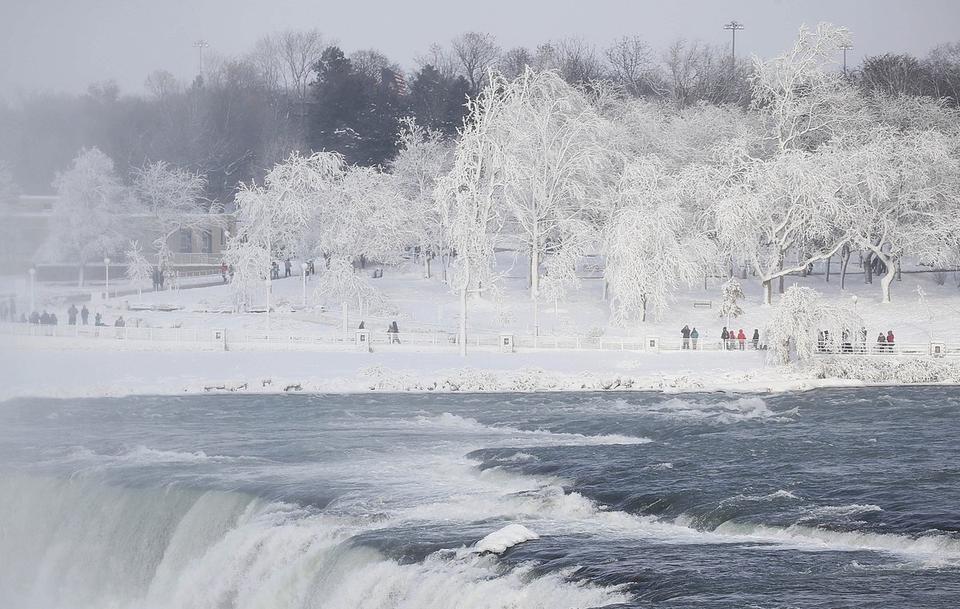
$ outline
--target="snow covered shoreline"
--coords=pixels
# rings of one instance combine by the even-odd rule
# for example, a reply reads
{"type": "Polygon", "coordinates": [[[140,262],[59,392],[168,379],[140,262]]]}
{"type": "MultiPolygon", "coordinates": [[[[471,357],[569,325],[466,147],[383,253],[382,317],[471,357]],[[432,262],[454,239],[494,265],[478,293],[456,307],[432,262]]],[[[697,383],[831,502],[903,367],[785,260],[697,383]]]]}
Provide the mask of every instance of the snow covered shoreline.
{"type": "Polygon", "coordinates": [[[861,380],[837,378],[816,378],[814,371],[770,366],[759,352],[678,353],[592,352],[571,351],[502,353],[473,353],[461,361],[444,352],[396,352],[366,353],[339,351],[178,351],[45,348],[42,344],[27,345],[0,344],[0,365],[6,379],[0,386],[0,400],[22,397],[58,397],[62,398],[233,393],[493,392],[534,392],[653,391],[676,392],[719,391],[750,393],[766,393],[807,390],[821,387],[866,385],[861,380]]]}

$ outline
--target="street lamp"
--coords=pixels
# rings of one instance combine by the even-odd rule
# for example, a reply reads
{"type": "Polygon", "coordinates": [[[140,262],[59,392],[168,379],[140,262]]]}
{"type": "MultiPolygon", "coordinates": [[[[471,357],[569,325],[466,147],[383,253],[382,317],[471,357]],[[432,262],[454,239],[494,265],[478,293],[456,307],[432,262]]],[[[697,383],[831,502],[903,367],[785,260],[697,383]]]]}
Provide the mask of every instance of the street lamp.
{"type": "Polygon", "coordinates": [[[302,290],[302,295],[303,307],[305,308],[307,303],[306,298],[306,273],[308,265],[305,261],[301,262],[302,290]]]}
{"type": "Polygon", "coordinates": [[[105,257],[103,260],[105,267],[105,286],[106,298],[109,299],[109,266],[111,261],[109,257],[105,257]]]}
{"type": "Polygon", "coordinates": [[[852,295],[851,298],[854,308],[855,311],[857,306],[858,300],[858,296],[856,295],[852,295]]]}
{"type": "Polygon", "coordinates": [[[36,269],[35,267],[31,267],[28,272],[30,280],[30,314],[35,310],[35,281],[36,269]]]}

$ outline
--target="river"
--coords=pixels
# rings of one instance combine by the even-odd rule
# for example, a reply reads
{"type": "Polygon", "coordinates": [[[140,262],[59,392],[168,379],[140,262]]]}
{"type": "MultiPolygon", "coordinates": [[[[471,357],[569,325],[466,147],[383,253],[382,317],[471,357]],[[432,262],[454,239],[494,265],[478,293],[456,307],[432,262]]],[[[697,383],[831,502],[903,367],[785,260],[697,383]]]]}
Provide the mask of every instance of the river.
{"type": "Polygon", "coordinates": [[[69,400],[17,399],[0,403],[0,598],[8,609],[369,608],[424,609],[626,607],[717,608],[956,607],[960,594],[960,392],[957,388],[867,388],[770,395],[624,393],[620,394],[482,394],[210,395],[69,400]],[[537,535],[498,554],[477,551],[476,542],[512,523],[537,535]]]}

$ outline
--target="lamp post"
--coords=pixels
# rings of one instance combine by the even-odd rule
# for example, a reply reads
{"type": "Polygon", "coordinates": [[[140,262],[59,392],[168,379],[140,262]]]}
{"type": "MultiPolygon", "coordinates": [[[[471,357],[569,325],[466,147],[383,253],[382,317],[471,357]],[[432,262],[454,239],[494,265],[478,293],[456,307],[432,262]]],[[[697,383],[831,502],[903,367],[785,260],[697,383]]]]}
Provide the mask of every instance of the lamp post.
{"type": "Polygon", "coordinates": [[[109,257],[105,257],[103,260],[105,267],[105,288],[106,298],[109,299],[109,266],[111,261],[109,257]]]}
{"type": "Polygon", "coordinates": [[[855,312],[856,311],[858,300],[858,296],[856,295],[852,295],[851,298],[854,308],[855,312]]]}
{"type": "Polygon", "coordinates": [[[30,314],[35,310],[35,281],[36,269],[35,267],[31,267],[28,272],[30,281],[30,314]]]}
{"type": "Polygon", "coordinates": [[[308,265],[305,261],[301,263],[302,291],[302,299],[303,307],[305,308],[307,303],[306,298],[306,273],[308,265]]]}

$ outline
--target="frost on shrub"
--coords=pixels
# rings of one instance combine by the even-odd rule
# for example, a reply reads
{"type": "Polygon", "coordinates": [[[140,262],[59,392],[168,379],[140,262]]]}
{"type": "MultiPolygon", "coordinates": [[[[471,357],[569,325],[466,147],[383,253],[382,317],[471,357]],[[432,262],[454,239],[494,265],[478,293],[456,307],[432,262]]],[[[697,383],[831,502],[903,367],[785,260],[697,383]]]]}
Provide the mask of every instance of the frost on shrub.
{"type": "Polygon", "coordinates": [[[766,329],[767,343],[771,357],[776,363],[785,364],[794,359],[801,361],[810,359],[816,353],[818,332],[828,331],[830,335],[839,339],[845,334],[852,338],[859,336],[863,326],[862,319],[852,310],[844,306],[831,305],[824,302],[820,294],[811,288],[792,286],[782,296],[766,329]]]}
{"type": "Polygon", "coordinates": [[[870,383],[885,383],[908,384],[951,382],[960,381],[960,368],[957,364],[929,358],[915,358],[903,359],[894,357],[886,358],[843,356],[819,358],[815,364],[814,373],[815,378],[830,378],[855,379],[870,383]]]}
{"type": "Polygon", "coordinates": [[[739,304],[740,300],[744,299],[744,295],[740,282],[735,278],[731,278],[722,285],[722,298],[718,313],[721,319],[726,318],[729,323],[730,318],[736,318],[743,314],[743,311],[739,304]]]}

